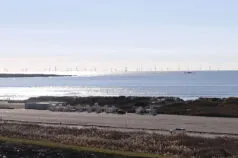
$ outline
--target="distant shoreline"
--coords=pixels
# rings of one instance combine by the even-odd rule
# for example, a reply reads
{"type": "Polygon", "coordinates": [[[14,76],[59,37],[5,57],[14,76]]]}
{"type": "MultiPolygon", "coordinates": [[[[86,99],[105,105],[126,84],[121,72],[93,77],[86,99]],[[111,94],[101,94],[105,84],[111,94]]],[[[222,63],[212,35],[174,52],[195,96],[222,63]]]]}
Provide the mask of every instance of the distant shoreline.
{"type": "Polygon", "coordinates": [[[16,78],[25,77],[57,77],[68,76],[72,76],[70,75],[64,75],[50,74],[30,74],[16,73],[11,73],[13,74],[7,73],[0,73],[0,78],[13,78],[18,77],[16,78]]]}

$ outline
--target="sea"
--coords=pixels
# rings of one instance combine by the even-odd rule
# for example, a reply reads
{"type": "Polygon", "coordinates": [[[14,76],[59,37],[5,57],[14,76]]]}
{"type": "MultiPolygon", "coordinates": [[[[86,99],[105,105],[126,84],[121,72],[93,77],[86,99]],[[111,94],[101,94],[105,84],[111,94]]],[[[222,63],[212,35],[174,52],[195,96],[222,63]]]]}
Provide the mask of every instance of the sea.
{"type": "Polygon", "coordinates": [[[49,77],[34,77],[12,78],[0,78],[0,99],[17,100],[24,100],[31,97],[46,96],[168,96],[179,97],[186,100],[199,98],[200,97],[217,97],[221,98],[226,97],[238,97],[238,71],[201,71],[185,72],[179,71],[177,72],[128,72],[116,74],[107,74],[80,76],[49,77]]]}

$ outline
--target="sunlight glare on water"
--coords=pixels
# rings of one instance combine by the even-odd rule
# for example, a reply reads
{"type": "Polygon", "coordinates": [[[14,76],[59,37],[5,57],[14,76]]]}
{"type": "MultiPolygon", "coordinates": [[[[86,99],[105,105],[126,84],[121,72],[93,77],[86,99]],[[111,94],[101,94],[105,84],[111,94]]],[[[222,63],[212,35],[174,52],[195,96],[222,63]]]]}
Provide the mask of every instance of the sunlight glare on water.
{"type": "Polygon", "coordinates": [[[30,97],[45,96],[173,96],[180,97],[184,99],[191,99],[199,97],[223,97],[238,96],[238,80],[234,80],[238,77],[238,71],[213,71],[211,72],[195,72],[191,74],[184,74],[184,72],[147,72],[118,74],[89,76],[59,77],[45,77],[23,78],[0,78],[0,99],[15,99],[19,100],[26,99],[30,97]]]}

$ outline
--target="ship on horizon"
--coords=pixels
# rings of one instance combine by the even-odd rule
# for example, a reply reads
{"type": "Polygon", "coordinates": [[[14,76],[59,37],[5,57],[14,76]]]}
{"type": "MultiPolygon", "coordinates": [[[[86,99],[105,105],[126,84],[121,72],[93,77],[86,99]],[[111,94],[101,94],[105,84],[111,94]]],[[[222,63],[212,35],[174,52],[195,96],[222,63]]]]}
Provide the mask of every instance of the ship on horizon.
{"type": "Polygon", "coordinates": [[[184,74],[192,74],[194,72],[190,71],[185,71],[184,74]]]}

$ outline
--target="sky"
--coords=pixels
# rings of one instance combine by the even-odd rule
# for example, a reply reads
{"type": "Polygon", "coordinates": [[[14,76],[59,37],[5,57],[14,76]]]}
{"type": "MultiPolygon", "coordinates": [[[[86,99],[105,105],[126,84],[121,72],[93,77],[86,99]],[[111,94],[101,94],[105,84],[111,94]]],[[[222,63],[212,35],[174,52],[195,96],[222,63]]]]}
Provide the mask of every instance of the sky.
{"type": "Polygon", "coordinates": [[[44,0],[36,1],[28,0],[0,0],[0,70],[7,69],[10,71],[21,71],[26,68],[30,71],[40,71],[55,67],[59,70],[65,70],[70,68],[82,70],[86,68],[90,69],[95,67],[99,70],[118,69],[124,69],[125,65],[130,70],[136,70],[139,66],[146,70],[157,68],[157,70],[180,70],[206,69],[233,70],[238,69],[238,22],[237,18],[238,12],[238,1],[234,0],[158,0],[44,0]]]}

